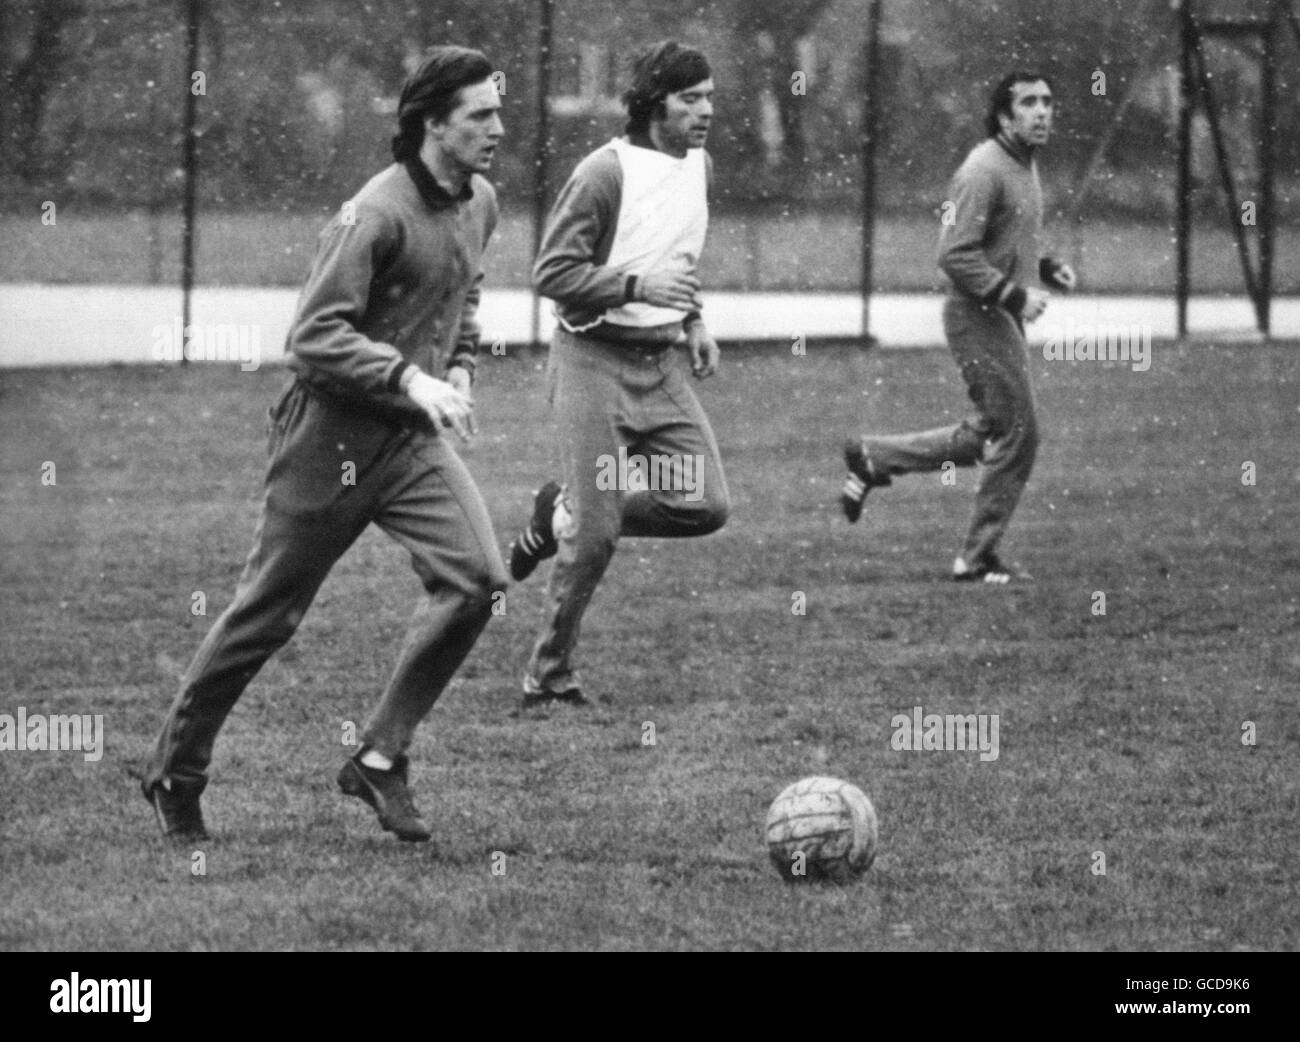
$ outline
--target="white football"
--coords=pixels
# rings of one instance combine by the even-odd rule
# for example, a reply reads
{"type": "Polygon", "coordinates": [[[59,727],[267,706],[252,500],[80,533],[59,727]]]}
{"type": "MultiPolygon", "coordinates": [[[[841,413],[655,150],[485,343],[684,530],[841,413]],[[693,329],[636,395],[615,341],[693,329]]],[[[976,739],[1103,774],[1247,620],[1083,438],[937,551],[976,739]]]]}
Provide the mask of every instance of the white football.
{"type": "Polygon", "coordinates": [[[874,807],[863,791],[850,783],[828,777],[817,776],[803,779],[785,788],[772,803],[766,819],[766,839],[770,857],[783,878],[790,882],[826,880],[847,884],[867,871],[875,860],[878,836],[878,823],[874,807]]]}

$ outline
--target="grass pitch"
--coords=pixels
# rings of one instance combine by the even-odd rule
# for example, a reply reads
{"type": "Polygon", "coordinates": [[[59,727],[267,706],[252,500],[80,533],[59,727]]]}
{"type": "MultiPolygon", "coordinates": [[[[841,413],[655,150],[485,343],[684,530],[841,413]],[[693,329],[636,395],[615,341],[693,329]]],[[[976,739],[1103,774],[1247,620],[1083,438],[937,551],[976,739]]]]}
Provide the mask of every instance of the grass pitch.
{"type": "MultiPolygon", "coordinates": [[[[1294,346],[1155,347],[1150,372],[1096,363],[1034,362],[1045,444],[1006,547],[1037,579],[1009,590],[954,586],[945,577],[970,511],[975,472],[911,477],[870,495],[862,522],[850,528],[835,509],[844,433],[938,425],[965,413],[964,386],[945,351],[864,355],[852,346],[732,349],[700,393],[721,442],[735,503],[729,527],[702,541],[624,541],[588,617],[581,647],[587,687],[613,704],[513,718],[518,682],[542,608],[542,581],[517,587],[416,739],[412,784],[436,843],[407,846],[380,832],[369,810],[335,790],[345,722],[361,722],[386,678],[420,587],[399,549],[373,530],[338,564],[294,641],[255,680],[221,736],[205,805],[214,839],[197,851],[165,847],[126,767],[144,755],[191,653],[232,592],[257,516],[265,448],[264,415],[285,374],[211,367],[0,373],[2,557],[0,712],[103,714],[107,752],[95,763],[76,752],[1,751],[0,949],[633,948],[700,949],[1295,949],[1300,646],[1299,354],[1294,346]],[[768,803],[786,784],[809,773],[838,775],[866,789],[881,816],[881,853],[871,873],[852,887],[787,887],[767,861],[760,830],[768,803]],[[920,705],[926,713],[999,714],[1000,755],[891,749],[892,719],[920,705]],[[190,613],[201,590],[208,617],[190,613]]],[[[539,354],[488,362],[477,389],[481,437],[466,454],[505,541],[527,514],[530,490],[555,470],[539,354]]]]}

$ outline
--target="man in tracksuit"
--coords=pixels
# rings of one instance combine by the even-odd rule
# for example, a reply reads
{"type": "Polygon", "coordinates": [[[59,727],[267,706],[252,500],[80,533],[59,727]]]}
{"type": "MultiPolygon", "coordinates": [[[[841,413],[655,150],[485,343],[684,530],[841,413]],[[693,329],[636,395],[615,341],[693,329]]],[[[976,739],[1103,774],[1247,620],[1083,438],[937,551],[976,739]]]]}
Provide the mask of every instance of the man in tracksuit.
{"type": "Polygon", "coordinates": [[[987,139],[973,149],[954,176],[945,207],[938,262],[952,284],[943,312],[945,333],[976,409],[974,416],[956,425],[896,436],[869,436],[848,441],[844,453],[848,471],[840,501],[849,522],[858,521],[866,493],[902,474],[984,463],[973,519],[952,573],[955,580],[1003,584],[1028,575],[999,558],[997,549],[1029,477],[1039,441],[1023,326],[1043,314],[1049,295],[1028,282],[1035,277],[1054,289],[1073,290],[1076,278],[1069,266],[1038,254],[1043,202],[1034,155],[1050,136],[1054,108],[1049,80],[1038,73],[1011,73],[994,88],[986,121],[987,139]]]}
{"type": "Polygon", "coordinates": [[[338,777],[342,791],[370,803],[384,828],[409,841],[430,839],[407,788],[407,750],[415,731],[477,639],[507,578],[485,504],[449,437],[475,432],[470,392],[480,331],[476,321],[482,254],[499,216],[494,190],[484,177],[503,131],[491,65],[481,53],[457,47],[436,47],[402,88],[393,163],[348,200],[322,233],[287,343],[293,379],[271,411],[270,452],[265,501],[250,555],[231,604],[211,629],[186,673],[141,782],[166,835],[190,841],[207,837],[199,803],[218,731],[231,708],[267,659],[292,636],[331,567],[372,521],[406,549],[427,595],[412,619],[394,672],[362,733],[362,744],[338,777]]]}
{"type": "Polygon", "coordinates": [[[703,148],[711,120],[713,83],[706,58],[697,51],[666,40],[643,53],[634,64],[633,84],[623,97],[629,116],[626,133],[581,161],[554,205],[532,276],[537,290],[557,303],[558,326],[549,353],[550,402],[561,445],[563,485],[550,481],[535,496],[532,520],[510,547],[512,577],[526,579],[540,561],[558,554],[548,587],[549,614],[524,676],[524,707],[551,702],[587,704],[572,659],[582,617],[621,536],[686,537],[715,532],[727,520],[729,497],[716,443],[708,421],[680,368],[674,345],[685,338],[696,378],[716,372],[720,351],[702,321],[696,267],[707,233],[709,160],[703,148]]]}

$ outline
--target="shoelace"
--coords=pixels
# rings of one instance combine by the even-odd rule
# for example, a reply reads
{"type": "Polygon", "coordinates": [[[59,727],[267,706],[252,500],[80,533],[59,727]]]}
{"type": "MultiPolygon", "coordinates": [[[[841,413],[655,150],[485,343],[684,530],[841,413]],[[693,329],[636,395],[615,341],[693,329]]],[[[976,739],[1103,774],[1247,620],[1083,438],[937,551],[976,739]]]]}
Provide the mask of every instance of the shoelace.
{"type": "Polygon", "coordinates": [[[519,541],[522,548],[529,554],[533,554],[543,548],[545,541],[542,536],[538,534],[532,526],[528,526],[530,527],[524,532],[519,541]]]}

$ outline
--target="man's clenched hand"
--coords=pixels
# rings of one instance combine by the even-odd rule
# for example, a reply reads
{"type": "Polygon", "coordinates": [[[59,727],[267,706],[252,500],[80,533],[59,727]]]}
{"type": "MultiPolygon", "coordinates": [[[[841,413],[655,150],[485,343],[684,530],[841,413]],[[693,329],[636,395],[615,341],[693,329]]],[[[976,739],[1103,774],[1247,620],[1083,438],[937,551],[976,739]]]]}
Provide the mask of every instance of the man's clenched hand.
{"type": "Polygon", "coordinates": [[[698,310],[701,282],[693,273],[679,269],[658,269],[640,277],[636,289],[637,299],[656,306],[672,308],[683,311],[698,310]]]}
{"type": "Polygon", "coordinates": [[[1021,317],[1027,322],[1033,322],[1042,315],[1046,308],[1051,296],[1045,291],[1032,287],[1026,287],[1026,300],[1021,309],[1021,317]]]}
{"type": "Polygon", "coordinates": [[[406,393],[430,418],[437,427],[451,427],[463,440],[468,441],[477,431],[471,399],[447,381],[437,379],[417,370],[407,386],[406,393]]]}
{"type": "Polygon", "coordinates": [[[445,380],[456,390],[467,398],[472,400],[472,376],[469,370],[461,365],[453,365],[446,371],[445,380]]]}
{"type": "Polygon", "coordinates": [[[720,348],[707,330],[703,321],[694,321],[686,331],[687,343],[690,351],[692,372],[695,377],[703,379],[717,372],[720,360],[720,348]]]}

